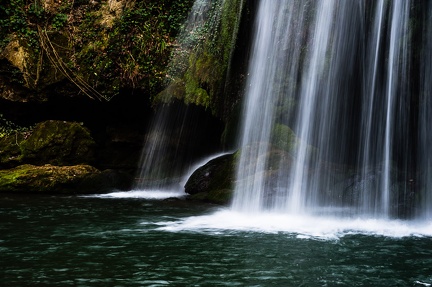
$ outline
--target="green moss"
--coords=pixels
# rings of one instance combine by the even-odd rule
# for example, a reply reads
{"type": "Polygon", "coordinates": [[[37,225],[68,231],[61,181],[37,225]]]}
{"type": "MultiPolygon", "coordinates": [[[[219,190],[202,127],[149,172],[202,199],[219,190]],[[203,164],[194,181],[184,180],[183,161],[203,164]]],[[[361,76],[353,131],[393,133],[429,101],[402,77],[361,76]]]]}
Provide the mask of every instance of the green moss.
{"type": "Polygon", "coordinates": [[[20,168],[16,168],[9,170],[0,170],[0,188],[5,188],[6,186],[17,185],[20,183],[20,179],[27,174],[27,166],[21,166],[20,168]]]}
{"type": "Polygon", "coordinates": [[[0,137],[0,168],[10,167],[19,164],[21,159],[21,152],[20,145],[24,140],[26,135],[24,133],[20,133],[16,133],[0,137]]]}
{"type": "Polygon", "coordinates": [[[179,76],[174,77],[173,81],[184,85],[184,93],[173,93],[169,90],[160,95],[166,80],[167,68],[172,52],[179,50],[175,39],[194,1],[190,0],[181,1],[173,0],[156,1],[152,0],[121,2],[122,7],[114,11],[110,10],[109,1],[102,1],[94,6],[87,1],[71,1],[54,2],[48,9],[34,1],[13,0],[0,7],[0,52],[12,39],[18,39],[21,47],[25,47],[27,57],[25,70],[16,70],[13,80],[38,92],[66,78],[78,88],[75,92],[80,91],[91,97],[108,100],[119,94],[122,88],[128,88],[145,90],[155,102],[160,101],[167,102],[171,98],[182,98],[187,103],[193,103],[210,108],[216,115],[224,100],[223,89],[231,51],[235,42],[240,12],[245,1],[239,0],[212,1],[212,6],[207,23],[198,29],[198,34],[191,35],[192,39],[184,40],[187,48],[183,50],[186,61],[175,68],[181,71],[179,76]],[[194,60],[188,62],[190,54],[194,60]]]}
{"type": "Polygon", "coordinates": [[[159,93],[157,95],[155,98],[154,103],[161,103],[166,104],[170,103],[175,99],[182,99],[184,98],[186,93],[185,89],[185,85],[183,82],[179,81],[177,82],[173,82],[165,89],[159,93]]]}
{"type": "Polygon", "coordinates": [[[209,106],[210,102],[210,97],[207,91],[200,86],[204,83],[202,83],[199,78],[196,77],[189,72],[187,72],[185,76],[185,94],[184,99],[185,103],[189,104],[192,103],[194,104],[203,106],[207,108],[209,106]]]}
{"type": "Polygon", "coordinates": [[[272,135],[272,144],[276,147],[291,153],[291,154],[295,153],[296,150],[299,143],[298,139],[295,134],[288,126],[281,124],[276,124],[273,129],[272,135]]]}
{"type": "Polygon", "coordinates": [[[69,188],[75,185],[85,176],[93,174],[99,174],[100,172],[93,167],[86,165],[59,167],[48,165],[41,166],[27,165],[22,165],[15,168],[6,170],[0,170],[0,192],[57,192],[70,191],[69,188]]]}
{"type": "Polygon", "coordinates": [[[78,123],[74,122],[52,121],[48,121],[37,124],[29,138],[20,145],[22,152],[22,160],[26,162],[41,164],[48,163],[59,165],[66,165],[82,163],[91,163],[94,157],[94,151],[95,143],[91,136],[89,131],[78,123]]]}
{"type": "MultiPolygon", "coordinates": [[[[167,72],[171,82],[184,83],[185,89],[184,101],[188,104],[191,103],[203,106],[210,109],[215,114],[221,113],[220,108],[224,100],[223,89],[232,51],[236,37],[241,12],[243,8],[244,1],[236,0],[228,0],[226,1],[214,1],[208,15],[209,15],[204,26],[186,33],[185,37],[179,40],[179,47],[172,56],[171,64],[167,72]]],[[[171,92],[166,91],[163,99],[166,101],[171,92]]],[[[160,101],[161,97],[155,97],[153,101],[160,101]]],[[[176,95],[171,95],[172,98],[177,98],[176,95]]]]}
{"type": "Polygon", "coordinates": [[[127,175],[110,170],[100,171],[92,166],[86,165],[62,166],[62,167],[50,165],[37,166],[31,165],[22,165],[12,169],[0,170],[0,192],[42,193],[72,193],[76,194],[109,192],[115,189],[120,190],[125,190],[130,189],[132,179],[127,175]]]}
{"type": "Polygon", "coordinates": [[[273,129],[271,142],[274,147],[282,150],[288,152],[291,156],[295,156],[298,152],[301,145],[306,145],[306,149],[307,157],[311,160],[315,160],[318,154],[317,148],[304,142],[296,136],[294,132],[286,125],[280,124],[276,124],[273,129]]]}

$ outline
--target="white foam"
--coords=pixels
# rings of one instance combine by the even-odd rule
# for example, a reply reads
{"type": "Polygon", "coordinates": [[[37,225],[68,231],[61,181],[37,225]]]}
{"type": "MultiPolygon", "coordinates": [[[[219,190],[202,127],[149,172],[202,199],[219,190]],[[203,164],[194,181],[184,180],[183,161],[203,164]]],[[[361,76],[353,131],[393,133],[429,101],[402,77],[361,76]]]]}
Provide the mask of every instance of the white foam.
{"type": "Polygon", "coordinates": [[[415,281],[414,283],[425,286],[432,286],[432,284],[419,281],[415,281]]]}
{"type": "Polygon", "coordinates": [[[111,198],[138,198],[149,199],[160,200],[170,198],[178,198],[186,196],[185,192],[181,190],[132,190],[134,191],[118,192],[114,192],[110,193],[87,196],[85,197],[111,198]]]}
{"type": "Polygon", "coordinates": [[[230,210],[220,210],[213,214],[207,215],[189,217],[173,221],[158,222],[159,230],[175,232],[187,231],[217,233],[229,231],[272,233],[286,233],[304,239],[312,238],[330,240],[338,239],[344,236],[352,234],[360,234],[393,237],[399,238],[411,236],[428,237],[432,237],[432,221],[411,221],[395,220],[352,218],[339,218],[328,216],[297,215],[270,213],[251,214],[235,212],[230,210]]]}

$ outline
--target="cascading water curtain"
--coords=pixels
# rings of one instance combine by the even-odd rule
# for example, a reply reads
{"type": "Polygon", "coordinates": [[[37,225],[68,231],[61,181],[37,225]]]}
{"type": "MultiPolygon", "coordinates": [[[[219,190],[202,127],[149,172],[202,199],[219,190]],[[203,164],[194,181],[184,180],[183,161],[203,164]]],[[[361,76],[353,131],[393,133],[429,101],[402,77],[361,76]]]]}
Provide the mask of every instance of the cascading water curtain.
{"type": "Polygon", "coordinates": [[[394,189],[403,187],[395,187],[394,184],[396,175],[392,163],[394,146],[398,143],[397,137],[407,137],[407,134],[396,134],[407,132],[406,122],[409,117],[409,94],[407,85],[409,80],[408,71],[409,58],[408,43],[408,25],[410,2],[405,0],[387,1],[376,1],[375,11],[367,42],[364,72],[365,84],[362,96],[361,127],[361,142],[359,153],[361,168],[361,178],[366,186],[356,205],[360,213],[376,216],[387,217],[396,211],[390,209],[396,199],[395,194],[405,192],[394,189]],[[402,106],[397,105],[402,102],[402,106]]]}
{"type": "Polygon", "coordinates": [[[349,105],[351,100],[343,100],[350,85],[350,78],[344,84],[338,79],[351,70],[355,64],[357,37],[362,5],[357,1],[269,1],[262,0],[260,4],[255,26],[256,33],[252,51],[244,112],[244,126],[241,144],[242,148],[238,170],[238,182],[233,204],[234,209],[252,212],[263,210],[302,212],[306,208],[316,206],[319,196],[315,189],[328,182],[318,176],[314,176],[314,171],[320,164],[312,161],[314,157],[330,158],[335,151],[345,147],[342,139],[347,138],[344,132],[349,133],[349,127],[343,122],[351,116],[347,108],[341,115],[338,111],[349,105]],[[280,159],[277,173],[268,170],[269,165],[275,164],[268,162],[273,148],[269,142],[274,138],[280,138],[274,131],[287,130],[289,124],[299,139],[295,140],[287,138],[281,140],[295,141],[287,156],[293,160],[280,159]],[[341,135],[339,139],[331,138],[336,134],[341,135]]]}
{"type": "Polygon", "coordinates": [[[430,16],[431,4],[424,5],[423,1],[395,0],[363,1],[359,0],[283,1],[261,0],[256,15],[255,30],[246,88],[236,190],[232,206],[234,210],[250,212],[272,211],[298,213],[344,212],[350,215],[386,218],[393,217],[409,217],[413,205],[418,204],[418,196],[413,195],[413,180],[420,171],[425,187],[422,197],[426,200],[420,210],[431,210],[430,181],[432,159],[428,156],[420,157],[416,172],[415,160],[417,127],[421,127],[418,152],[430,155],[431,137],[426,129],[430,124],[430,77],[431,63],[430,16]],[[413,53],[416,16],[410,13],[421,2],[426,8],[421,53],[413,53]],[[420,54],[421,68],[421,92],[418,124],[413,113],[415,102],[412,84],[413,59],[420,54]]]}
{"type": "Polygon", "coordinates": [[[347,151],[350,131],[350,126],[353,122],[351,110],[354,97],[351,90],[355,86],[352,80],[358,56],[357,49],[361,24],[361,17],[362,7],[358,1],[319,1],[316,6],[315,23],[310,29],[310,41],[305,61],[302,69],[301,88],[298,93],[298,110],[294,130],[303,142],[294,155],[295,159],[293,167],[288,176],[291,180],[286,188],[287,194],[285,208],[291,212],[297,213],[317,208],[323,199],[328,206],[334,204],[334,198],[328,201],[321,197],[320,191],[331,188],[329,178],[318,176],[323,161],[334,160],[343,160],[347,151]],[[312,153],[307,143],[316,147],[316,152],[312,153]],[[347,95],[352,95],[348,99],[347,95]]]}
{"type": "Polygon", "coordinates": [[[274,103],[285,93],[281,88],[283,81],[299,70],[299,61],[301,50],[301,34],[296,32],[303,28],[306,19],[305,8],[299,1],[285,1],[263,0],[260,4],[254,28],[255,33],[248,73],[248,77],[246,89],[246,100],[243,113],[242,135],[240,144],[243,148],[241,153],[237,177],[239,180],[237,184],[233,204],[233,209],[251,212],[256,212],[262,209],[264,203],[263,199],[265,187],[265,172],[267,164],[267,152],[269,148],[269,142],[274,122],[273,116],[275,112],[274,103]]]}

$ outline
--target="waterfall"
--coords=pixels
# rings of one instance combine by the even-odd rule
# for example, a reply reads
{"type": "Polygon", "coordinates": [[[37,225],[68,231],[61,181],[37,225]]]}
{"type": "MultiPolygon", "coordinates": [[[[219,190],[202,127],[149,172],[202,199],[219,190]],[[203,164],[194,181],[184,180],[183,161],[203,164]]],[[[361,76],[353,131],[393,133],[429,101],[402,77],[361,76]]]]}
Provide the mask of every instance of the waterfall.
{"type": "Polygon", "coordinates": [[[427,6],[422,24],[417,26],[412,11],[421,1],[400,0],[367,2],[359,0],[280,1],[260,0],[255,23],[243,112],[242,134],[239,141],[240,151],[235,192],[232,208],[239,211],[250,212],[272,211],[294,213],[340,212],[374,218],[407,217],[412,216],[412,206],[417,199],[412,187],[423,182],[423,201],[418,208],[424,213],[431,208],[430,182],[431,174],[430,146],[432,140],[426,129],[431,122],[430,114],[431,26],[431,5],[427,6]],[[412,78],[413,61],[418,53],[412,53],[415,29],[423,25],[424,45],[420,56],[421,100],[418,121],[419,132],[418,147],[419,158],[416,171],[417,136],[412,78]],[[421,180],[417,180],[418,172],[423,170],[421,180]]]}

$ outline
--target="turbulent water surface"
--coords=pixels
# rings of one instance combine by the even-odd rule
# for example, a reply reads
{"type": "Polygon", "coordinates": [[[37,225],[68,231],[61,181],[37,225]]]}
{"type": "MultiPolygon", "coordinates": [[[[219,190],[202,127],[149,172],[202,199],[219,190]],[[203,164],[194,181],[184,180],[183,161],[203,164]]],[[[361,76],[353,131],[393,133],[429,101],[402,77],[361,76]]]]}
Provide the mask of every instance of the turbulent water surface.
{"type": "Polygon", "coordinates": [[[429,222],[382,221],[354,218],[342,220],[324,216],[314,217],[291,216],[282,214],[263,214],[254,217],[213,206],[192,203],[181,199],[160,200],[160,198],[174,196],[181,197],[182,193],[165,194],[135,191],[134,193],[114,193],[109,195],[84,197],[18,196],[0,195],[0,285],[7,286],[230,286],[432,286],[432,226],[429,222]]]}

